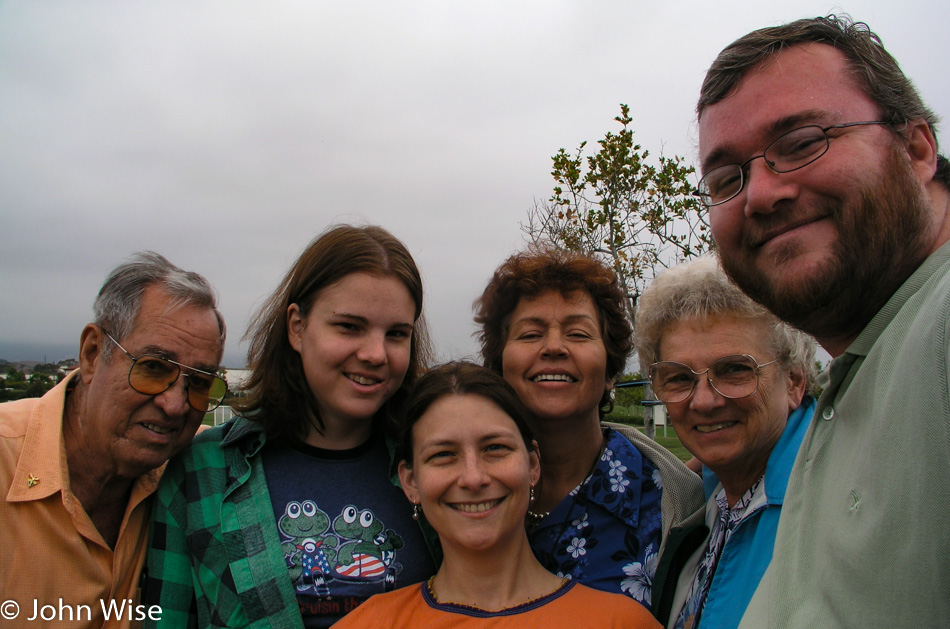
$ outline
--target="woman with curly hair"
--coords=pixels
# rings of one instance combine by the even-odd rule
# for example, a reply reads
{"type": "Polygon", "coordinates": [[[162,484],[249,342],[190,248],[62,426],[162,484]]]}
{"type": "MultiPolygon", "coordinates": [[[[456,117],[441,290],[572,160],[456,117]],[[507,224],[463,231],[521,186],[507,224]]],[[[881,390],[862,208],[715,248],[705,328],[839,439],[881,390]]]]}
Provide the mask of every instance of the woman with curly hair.
{"type": "Polygon", "coordinates": [[[553,249],[536,249],[513,255],[498,268],[476,306],[484,364],[504,376],[529,410],[529,422],[539,444],[542,474],[528,515],[530,544],[543,565],[553,572],[601,590],[627,594],[646,607],[651,608],[652,583],[659,555],[672,529],[703,508],[701,480],[669,452],[631,428],[601,422],[612,407],[611,393],[632,349],[632,331],[623,306],[625,296],[614,271],[602,262],[584,255],[553,249]]]}

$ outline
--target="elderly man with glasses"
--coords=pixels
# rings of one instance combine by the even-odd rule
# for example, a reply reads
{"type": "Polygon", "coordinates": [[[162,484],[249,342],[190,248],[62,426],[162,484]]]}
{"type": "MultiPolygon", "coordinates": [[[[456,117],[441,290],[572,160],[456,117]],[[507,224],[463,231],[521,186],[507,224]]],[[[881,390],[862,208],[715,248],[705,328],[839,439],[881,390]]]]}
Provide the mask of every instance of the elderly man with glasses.
{"type": "Polygon", "coordinates": [[[225,327],[210,284],[201,276],[178,268],[156,253],[142,253],[112,271],[95,301],[95,321],[82,329],[78,369],[42,397],[0,404],[0,486],[5,498],[0,504],[3,542],[0,546],[0,594],[4,626],[29,626],[34,622],[90,627],[136,625],[147,616],[161,613],[139,605],[139,587],[147,543],[151,499],[165,462],[190,442],[206,413],[221,403],[228,385],[218,374],[225,338],[225,327]]]}
{"type": "Polygon", "coordinates": [[[686,449],[702,463],[708,493],[704,524],[670,536],[684,543],[668,543],[654,581],[654,613],[668,627],[679,629],[702,627],[735,628],[769,562],[791,467],[815,409],[815,400],[805,393],[809,382],[813,380],[814,340],[783,322],[746,296],[725,276],[716,258],[710,256],[676,266],[659,275],[639,299],[636,344],[641,365],[647,370],[656,398],[665,404],[674,430],[686,449]]]}
{"type": "Polygon", "coordinates": [[[790,476],[785,507],[777,533],[772,561],[746,611],[741,627],[945,627],[950,619],[950,403],[950,162],[938,153],[934,116],[895,61],[865,24],[830,15],[762,29],[742,37],[722,51],[706,75],[699,99],[699,154],[703,176],[699,189],[725,270],[744,291],[782,319],[813,335],[833,357],[815,415],[790,476]]]}

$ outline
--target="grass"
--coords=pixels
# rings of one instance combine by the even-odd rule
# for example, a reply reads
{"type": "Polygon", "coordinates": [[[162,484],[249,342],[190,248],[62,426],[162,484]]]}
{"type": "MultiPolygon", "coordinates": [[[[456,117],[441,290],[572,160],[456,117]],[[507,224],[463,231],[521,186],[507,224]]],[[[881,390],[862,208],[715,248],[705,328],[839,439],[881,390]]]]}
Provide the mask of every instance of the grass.
{"type": "MultiPolygon", "coordinates": [[[[671,426],[664,427],[660,426],[656,428],[655,441],[672,452],[676,456],[684,462],[690,459],[692,455],[683,447],[675,432],[671,426]]],[[[632,425],[642,432],[644,431],[642,413],[642,409],[637,408],[631,413],[627,412],[628,409],[620,409],[605,418],[608,421],[623,423],[632,425]]]]}
{"type": "Polygon", "coordinates": [[[686,461],[690,459],[692,455],[684,448],[672,428],[667,427],[667,436],[663,437],[663,427],[657,428],[655,441],[659,444],[668,449],[682,461],[686,461]]]}

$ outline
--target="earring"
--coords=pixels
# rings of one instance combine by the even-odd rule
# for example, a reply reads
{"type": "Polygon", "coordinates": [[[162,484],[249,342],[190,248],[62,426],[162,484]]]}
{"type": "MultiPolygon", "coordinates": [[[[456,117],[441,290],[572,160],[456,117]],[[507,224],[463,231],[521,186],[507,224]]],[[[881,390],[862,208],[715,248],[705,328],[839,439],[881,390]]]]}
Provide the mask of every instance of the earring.
{"type": "Polygon", "coordinates": [[[420,517],[420,511],[421,513],[420,505],[418,504],[413,504],[412,517],[414,520],[418,521],[420,517]]]}
{"type": "Polygon", "coordinates": [[[533,503],[535,500],[535,489],[533,485],[530,486],[529,499],[529,504],[533,503]]]}

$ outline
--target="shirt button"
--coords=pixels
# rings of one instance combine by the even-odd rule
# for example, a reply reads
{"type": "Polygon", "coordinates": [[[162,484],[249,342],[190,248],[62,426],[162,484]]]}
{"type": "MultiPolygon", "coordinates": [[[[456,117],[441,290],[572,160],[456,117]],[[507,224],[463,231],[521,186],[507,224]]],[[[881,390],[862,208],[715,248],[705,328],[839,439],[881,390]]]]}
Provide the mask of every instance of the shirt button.
{"type": "Polygon", "coordinates": [[[822,416],[825,420],[829,420],[833,419],[835,412],[833,407],[827,407],[822,411],[822,416]]]}

